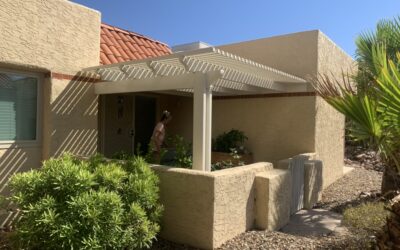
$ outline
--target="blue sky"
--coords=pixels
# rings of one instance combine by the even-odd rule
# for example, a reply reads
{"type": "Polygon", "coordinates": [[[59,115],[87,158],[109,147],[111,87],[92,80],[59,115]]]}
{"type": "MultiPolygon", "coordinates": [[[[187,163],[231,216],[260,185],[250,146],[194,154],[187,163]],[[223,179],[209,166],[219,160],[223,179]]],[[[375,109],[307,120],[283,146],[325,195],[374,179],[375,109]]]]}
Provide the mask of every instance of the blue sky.
{"type": "Polygon", "coordinates": [[[353,56],[355,51],[354,39],[361,33],[373,29],[377,21],[381,19],[394,17],[400,14],[400,0],[303,0],[299,1],[289,0],[203,0],[197,1],[187,0],[74,0],[73,1],[100,11],[102,15],[103,22],[143,34],[164,42],[170,45],[174,45],[196,41],[203,41],[213,45],[218,45],[307,30],[320,29],[348,53],[353,56]]]}

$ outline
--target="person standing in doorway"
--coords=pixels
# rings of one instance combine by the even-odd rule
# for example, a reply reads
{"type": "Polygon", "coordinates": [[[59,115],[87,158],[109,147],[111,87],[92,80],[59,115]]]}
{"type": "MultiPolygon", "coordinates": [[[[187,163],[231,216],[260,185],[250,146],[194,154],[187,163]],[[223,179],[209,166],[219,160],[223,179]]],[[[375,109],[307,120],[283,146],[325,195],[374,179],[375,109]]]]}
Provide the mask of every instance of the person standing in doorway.
{"type": "Polygon", "coordinates": [[[153,131],[153,133],[151,139],[152,148],[155,158],[158,163],[160,163],[161,153],[161,149],[163,145],[166,133],[166,125],[171,121],[172,117],[171,113],[168,110],[163,111],[160,121],[156,124],[156,125],[153,131]]]}

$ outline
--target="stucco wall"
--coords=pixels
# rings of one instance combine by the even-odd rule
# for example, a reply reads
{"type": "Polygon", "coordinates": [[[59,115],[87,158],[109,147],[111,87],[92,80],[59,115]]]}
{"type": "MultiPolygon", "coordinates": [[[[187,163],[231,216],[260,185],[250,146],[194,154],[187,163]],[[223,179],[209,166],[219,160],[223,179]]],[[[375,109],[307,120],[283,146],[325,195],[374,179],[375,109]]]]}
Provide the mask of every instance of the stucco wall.
{"type": "MultiPolygon", "coordinates": [[[[326,187],[343,175],[344,157],[344,135],[345,117],[335,110],[320,97],[317,97],[315,107],[316,110],[315,125],[315,151],[317,155],[316,159],[323,161],[323,186],[326,187]]],[[[318,34],[318,70],[319,74],[332,74],[341,79],[341,72],[352,72],[354,69],[354,60],[335,44],[325,35],[321,31],[318,34]]]]}
{"type": "Polygon", "coordinates": [[[65,150],[70,150],[77,153],[94,152],[92,145],[97,143],[92,139],[97,136],[95,123],[97,123],[97,100],[93,93],[93,89],[82,81],[58,80],[59,78],[48,77],[50,71],[72,75],[83,68],[99,64],[100,24],[100,13],[96,11],[69,1],[61,0],[48,1],[44,0],[30,1],[18,0],[12,1],[0,0],[0,33],[3,34],[0,49],[0,67],[18,69],[25,71],[38,71],[43,73],[44,78],[41,104],[43,109],[42,132],[43,137],[41,141],[43,149],[36,149],[39,155],[34,157],[31,162],[35,162],[34,158],[54,156],[65,150]]]}
{"type": "Polygon", "coordinates": [[[54,71],[68,72],[72,72],[80,70],[85,67],[94,66],[99,65],[100,23],[100,13],[91,9],[82,6],[65,0],[37,0],[33,1],[19,0],[0,0],[0,34],[2,34],[0,48],[0,61],[12,64],[17,63],[38,66],[54,71]]]}
{"type": "MultiPolygon", "coordinates": [[[[11,146],[14,148],[0,149],[0,195],[6,196],[10,194],[10,190],[7,184],[8,184],[9,178],[14,174],[21,171],[27,171],[31,169],[39,167],[41,164],[41,149],[37,147],[26,147],[22,148],[15,144],[11,146]]],[[[12,212],[0,213],[0,228],[8,227],[12,224],[18,213],[12,212]]]]}
{"type": "Polygon", "coordinates": [[[318,33],[317,29],[312,31],[308,31],[284,35],[242,42],[219,46],[218,48],[226,51],[252,60],[257,62],[286,72],[301,77],[305,77],[310,74],[315,74],[317,71],[317,39],[318,33]]]}
{"type": "Polygon", "coordinates": [[[173,118],[168,125],[167,133],[171,135],[175,135],[177,134],[184,137],[187,141],[191,142],[193,137],[193,100],[191,97],[168,95],[159,95],[159,113],[158,117],[160,117],[163,110],[167,110],[171,112],[173,118]]]}
{"type": "MultiPolygon", "coordinates": [[[[218,47],[224,50],[281,70],[294,75],[305,78],[319,74],[332,73],[338,77],[341,76],[342,70],[346,72],[354,70],[354,63],[351,57],[336,45],[325,35],[321,31],[315,30],[269,38],[265,38],[256,40],[225,45],[218,47]]],[[[322,160],[324,165],[324,188],[342,175],[344,151],[344,117],[337,112],[323,101],[320,97],[313,97],[314,101],[313,105],[314,113],[307,121],[313,123],[313,128],[316,130],[311,133],[315,140],[314,148],[307,151],[317,153],[317,158],[322,160]]],[[[299,137],[293,137],[293,142],[297,143],[301,142],[299,137]]]]}
{"type": "Polygon", "coordinates": [[[321,97],[317,97],[316,103],[315,132],[315,145],[316,159],[323,161],[323,186],[326,187],[343,175],[344,159],[344,138],[345,122],[344,116],[339,113],[326,103],[321,97]]]}
{"type": "Polygon", "coordinates": [[[290,204],[292,197],[292,180],[290,171],[286,170],[275,169],[270,171],[259,173],[256,177],[255,181],[256,181],[256,227],[262,230],[278,230],[287,224],[290,218],[290,204]]]}
{"type": "Polygon", "coordinates": [[[255,212],[256,202],[255,198],[256,194],[256,186],[255,177],[257,173],[264,172],[273,168],[271,163],[257,163],[250,165],[217,171],[213,173],[214,179],[214,218],[213,223],[214,227],[213,242],[214,247],[218,247],[226,241],[241,233],[251,229],[255,227],[256,211],[255,212]]]}
{"type": "Polygon", "coordinates": [[[318,72],[321,74],[332,74],[339,77],[341,79],[342,72],[347,73],[355,73],[357,69],[357,65],[353,58],[337,45],[329,38],[323,32],[319,31],[318,34],[318,72]]]}
{"type": "Polygon", "coordinates": [[[7,183],[10,176],[15,173],[20,171],[24,171],[35,168],[39,167],[41,163],[41,149],[36,147],[29,147],[21,148],[16,145],[12,145],[13,148],[5,149],[0,149],[0,191],[3,195],[8,193],[7,183]]]}
{"type": "Polygon", "coordinates": [[[244,131],[248,139],[245,145],[253,154],[255,161],[266,161],[275,163],[279,160],[286,158],[305,152],[313,152],[314,148],[314,132],[315,126],[314,121],[315,109],[314,111],[315,100],[314,96],[299,97],[246,98],[214,100],[213,105],[213,137],[214,137],[233,128],[244,131]]]}
{"type": "Polygon", "coordinates": [[[226,241],[247,230],[254,227],[255,211],[255,177],[257,173],[265,172],[273,168],[271,163],[258,163],[250,165],[213,172],[207,172],[159,166],[154,166],[153,169],[160,178],[160,199],[165,208],[161,223],[162,227],[161,236],[166,239],[196,247],[207,249],[212,249],[217,247],[226,241]]]}
{"type": "Polygon", "coordinates": [[[164,210],[161,222],[162,228],[161,237],[170,240],[174,242],[188,244],[196,247],[208,249],[213,247],[213,225],[214,179],[211,173],[182,169],[162,167],[153,167],[160,179],[160,200],[164,207],[164,210]]]}
{"type": "Polygon", "coordinates": [[[38,142],[34,147],[20,143],[15,143],[0,150],[0,192],[4,188],[10,174],[19,171],[40,167],[42,160],[59,154],[66,150],[81,154],[89,154],[96,151],[97,139],[97,100],[92,88],[86,81],[70,81],[72,75],[83,68],[98,65],[100,49],[100,13],[85,7],[66,0],[12,0],[0,0],[0,32],[1,36],[0,51],[0,68],[39,73],[43,78],[43,82],[39,83],[42,90],[42,97],[39,101],[40,109],[38,142]]]}
{"type": "Polygon", "coordinates": [[[49,105],[45,105],[44,120],[45,128],[43,132],[43,158],[58,156],[64,152],[70,152],[77,155],[92,155],[97,151],[98,125],[97,117],[98,109],[98,97],[94,93],[94,83],[83,79],[73,80],[66,80],[52,79],[51,84],[47,87],[47,91],[46,95],[49,95],[49,105]]]}

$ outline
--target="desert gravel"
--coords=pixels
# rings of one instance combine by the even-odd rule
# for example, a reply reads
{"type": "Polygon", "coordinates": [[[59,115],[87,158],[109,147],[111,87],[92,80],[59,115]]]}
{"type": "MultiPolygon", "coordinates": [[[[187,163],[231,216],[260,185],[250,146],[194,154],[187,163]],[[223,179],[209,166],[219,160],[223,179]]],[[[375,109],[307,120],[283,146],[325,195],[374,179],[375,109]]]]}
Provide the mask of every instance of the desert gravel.
{"type": "Polygon", "coordinates": [[[322,200],[316,207],[331,210],[335,212],[342,213],[346,207],[354,206],[366,201],[371,201],[377,199],[379,199],[382,176],[381,172],[370,170],[366,170],[361,167],[356,167],[353,171],[338,180],[323,191],[322,200]]]}

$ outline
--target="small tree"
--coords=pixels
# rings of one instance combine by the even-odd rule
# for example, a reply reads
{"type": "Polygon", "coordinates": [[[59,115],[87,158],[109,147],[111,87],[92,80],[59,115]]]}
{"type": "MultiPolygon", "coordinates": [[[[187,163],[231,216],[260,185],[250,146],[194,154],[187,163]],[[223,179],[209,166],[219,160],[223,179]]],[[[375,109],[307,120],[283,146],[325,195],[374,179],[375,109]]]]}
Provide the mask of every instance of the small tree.
{"type": "Polygon", "coordinates": [[[141,158],[135,158],[125,161],[106,161],[102,156],[96,156],[87,161],[78,160],[71,155],[66,154],[60,158],[47,160],[40,169],[14,175],[10,183],[13,193],[12,200],[16,202],[22,211],[20,219],[17,223],[16,228],[17,232],[16,237],[19,248],[30,249],[136,249],[149,247],[159,230],[158,224],[162,208],[158,202],[158,178],[141,158]]]}

